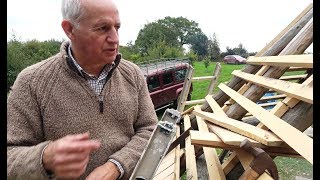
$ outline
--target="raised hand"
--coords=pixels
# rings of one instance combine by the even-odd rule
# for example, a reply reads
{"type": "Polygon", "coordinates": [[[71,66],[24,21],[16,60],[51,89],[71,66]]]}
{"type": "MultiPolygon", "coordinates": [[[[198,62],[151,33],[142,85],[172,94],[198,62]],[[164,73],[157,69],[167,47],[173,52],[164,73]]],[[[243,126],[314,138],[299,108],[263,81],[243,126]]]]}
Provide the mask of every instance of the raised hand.
{"type": "Polygon", "coordinates": [[[57,177],[62,178],[78,178],[84,173],[88,163],[89,159],[89,154],[94,151],[98,149],[101,145],[99,141],[95,140],[89,140],[89,133],[83,133],[85,134],[68,135],[55,141],[49,143],[48,147],[44,150],[43,159],[43,164],[45,169],[54,173],[57,177]]]}

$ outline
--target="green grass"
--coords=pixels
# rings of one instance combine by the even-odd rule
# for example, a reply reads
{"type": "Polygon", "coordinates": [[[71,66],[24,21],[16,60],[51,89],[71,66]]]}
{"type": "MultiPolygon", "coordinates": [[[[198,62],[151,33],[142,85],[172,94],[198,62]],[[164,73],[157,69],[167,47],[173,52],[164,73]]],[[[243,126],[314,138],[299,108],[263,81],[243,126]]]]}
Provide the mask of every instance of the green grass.
{"type": "MultiPolygon", "coordinates": [[[[205,98],[210,81],[208,80],[204,81],[197,81],[193,82],[192,100],[201,99],[205,98]]],[[[223,83],[227,82],[231,79],[232,75],[231,74],[233,70],[243,69],[244,65],[237,65],[225,64],[221,61],[221,72],[217,85],[223,82],[223,83]]],[[[193,77],[210,76],[212,75],[216,65],[216,62],[211,62],[207,69],[205,67],[203,62],[194,62],[194,73],[193,77]]],[[[218,91],[218,87],[217,86],[214,90],[214,94],[218,91]]]]}
{"type": "Polygon", "coordinates": [[[312,164],[307,161],[307,160],[299,158],[280,157],[276,157],[274,160],[274,161],[277,166],[278,171],[280,179],[283,180],[294,180],[296,176],[299,176],[309,178],[311,179],[313,176],[313,168],[312,164]]]}

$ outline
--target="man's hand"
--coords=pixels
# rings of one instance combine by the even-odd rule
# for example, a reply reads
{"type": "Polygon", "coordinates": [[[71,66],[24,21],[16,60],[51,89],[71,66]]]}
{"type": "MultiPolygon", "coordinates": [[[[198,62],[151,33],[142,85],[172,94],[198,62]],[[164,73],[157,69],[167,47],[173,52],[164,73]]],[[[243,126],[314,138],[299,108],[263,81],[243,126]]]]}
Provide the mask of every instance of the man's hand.
{"type": "Polygon", "coordinates": [[[86,179],[87,180],[115,180],[119,177],[120,173],[117,166],[111,162],[108,161],[108,162],[103,165],[98,167],[93,171],[92,171],[86,179]]]}
{"type": "Polygon", "coordinates": [[[100,146],[100,142],[93,140],[89,140],[89,133],[83,133],[85,134],[68,135],[53,142],[49,143],[48,147],[44,150],[43,159],[43,164],[45,169],[54,173],[57,177],[62,178],[78,178],[84,173],[88,163],[89,159],[89,154],[93,151],[97,150],[100,146]]]}

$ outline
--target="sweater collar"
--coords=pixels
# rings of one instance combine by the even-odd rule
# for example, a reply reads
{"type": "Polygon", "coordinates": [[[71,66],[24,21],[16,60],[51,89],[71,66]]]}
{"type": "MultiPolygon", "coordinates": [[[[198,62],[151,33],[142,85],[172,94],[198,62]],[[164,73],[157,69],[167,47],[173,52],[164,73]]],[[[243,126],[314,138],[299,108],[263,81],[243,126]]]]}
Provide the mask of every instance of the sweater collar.
{"type": "MultiPolygon", "coordinates": [[[[68,50],[68,48],[71,43],[72,42],[66,41],[64,42],[63,42],[61,46],[60,51],[62,53],[63,59],[65,59],[69,68],[74,71],[79,75],[82,76],[82,74],[79,70],[74,63],[72,59],[69,55],[68,50]]],[[[112,73],[119,64],[122,58],[122,55],[119,53],[118,53],[113,63],[115,63],[114,64],[110,70],[109,75],[107,76],[111,76],[112,73]]]]}

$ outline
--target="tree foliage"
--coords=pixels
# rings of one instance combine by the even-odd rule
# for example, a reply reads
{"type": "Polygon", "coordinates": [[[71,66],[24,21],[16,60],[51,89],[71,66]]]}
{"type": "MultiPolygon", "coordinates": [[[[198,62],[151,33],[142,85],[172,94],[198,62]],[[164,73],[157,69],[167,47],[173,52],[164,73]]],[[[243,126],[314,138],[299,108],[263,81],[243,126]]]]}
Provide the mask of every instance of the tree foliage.
{"type": "Polygon", "coordinates": [[[41,42],[40,42],[36,40],[31,40],[26,42],[22,42],[18,41],[14,36],[8,43],[7,41],[7,89],[9,89],[13,84],[18,74],[22,70],[28,66],[34,64],[51,56],[59,52],[59,47],[60,49],[61,42],[56,40],[52,40],[41,42]]]}
{"type": "Polygon", "coordinates": [[[241,42],[238,46],[239,47],[237,47],[233,49],[234,53],[243,57],[246,58],[249,56],[248,52],[244,47],[241,42]]]}
{"type": "Polygon", "coordinates": [[[189,37],[190,37],[202,31],[201,30],[196,22],[189,20],[183,17],[179,17],[175,18],[169,16],[159,20],[146,24],[139,32],[135,44],[136,47],[143,56],[148,55],[149,50],[159,46],[159,43],[163,43],[167,46],[172,47],[182,48],[183,44],[188,44],[189,37]]]}
{"type": "Polygon", "coordinates": [[[218,61],[220,56],[221,51],[220,48],[219,43],[216,37],[215,33],[213,33],[213,35],[209,37],[208,44],[208,57],[209,57],[211,61],[218,61]]]}
{"type": "Polygon", "coordinates": [[[201,61],[204,57],[206,57],[208,53],[208,39],[206,35],[204,33],[200,32],[200,33],[194,35],[189,38],[190,43],[191,47],[192,50],[197,54],[201,61]]]}
{"type": "Polygon", "coordinates": [[[223,52],[220,54],[221,58],[222,58],[227,55],[239,55],[245,58],[246,58],[251,54],[257,54],[255,53],[248,53],[248,52],[242,44],[241,42],[238,46],[239,47],[231,48],[228,46],[226,48],[226,52],[223,52]]]}

